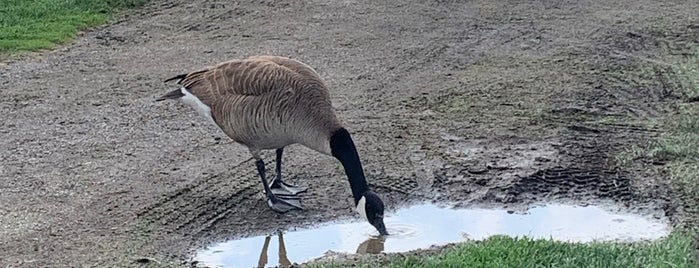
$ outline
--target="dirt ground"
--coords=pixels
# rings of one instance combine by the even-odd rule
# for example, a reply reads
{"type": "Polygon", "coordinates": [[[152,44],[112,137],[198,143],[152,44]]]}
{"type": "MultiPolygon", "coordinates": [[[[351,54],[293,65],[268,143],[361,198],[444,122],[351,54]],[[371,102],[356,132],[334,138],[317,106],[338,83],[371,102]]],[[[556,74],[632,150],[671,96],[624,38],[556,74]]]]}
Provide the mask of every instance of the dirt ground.
{"type": "MultiPolygon", "coordinates": [[[[621,150],[650,141],[662,132],[650,122],[675,111],[679,98],[675,74],[669,64],[699,46],[699,1],[612,1],[263,1],[154,0],[143,9],[132,11],[106,26],[85,33],[72,44],[55,51],[0,64],[0,253],[0,267],[132,266],[140,258],[151,258],[165,265],[189,266],[192,250],[211,242],[343,218],[357,218],[345,176],[335,160],[297,145],[286,149],[284,175],[295,183],[310,187],[303,200],[306,211],[277,215],[262,202],[261,186],[248,151],[205,122],[190,108],[176,102],[156,103],[154,99],[174,87],[163,79],[224,60],[258,54],[277,54],[299,59],[316,68],[329,85],[336,110],[354,136],[370,182],[391,209],[426,200],[523,209],[532,204],[553,201],[586,204],[616,202],[633,209],[662,208],[669,217],[679,214],[658,160],[619,168],[612,160],[621,150]]],[[[271,165],[273,151],[265,156],[271,165]]]]}

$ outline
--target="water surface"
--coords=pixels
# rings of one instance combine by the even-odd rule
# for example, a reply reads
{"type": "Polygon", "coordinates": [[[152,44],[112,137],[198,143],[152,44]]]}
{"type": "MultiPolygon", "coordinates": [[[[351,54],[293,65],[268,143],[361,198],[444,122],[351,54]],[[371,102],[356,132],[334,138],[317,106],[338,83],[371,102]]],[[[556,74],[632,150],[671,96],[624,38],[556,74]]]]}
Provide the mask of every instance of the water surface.
{"type": "Polygon", "coordinates": [[[547,205],[530,209],[526,214],[511,214],[504,210],[492,209],[453,209],[432,204],[422,204],[403,209],[387,214],[385,220],[390,236],[381,238],[372,226],[362,221],[325,224],[309,229],[286,232],[281,236],[277,235],[252,237],[220,243],[198,251],[195,259],[203,264],[214,267],[232,267],[285,266],[289,263],[300,263],[322,256],[328,251],[354,253],[403,252],[438,245],[469,240],[479,240],[498,234],[513,236],[525,236],[533,238],[551,238],[556,240],[581,242],[614,240],[621,241],[654,240],[666,236],[670,230],[665,222],[651,217],[629,214],[617,214],[596,206],[547,205]],[[279,247],[280,237],[283,247],[279,247]]]}

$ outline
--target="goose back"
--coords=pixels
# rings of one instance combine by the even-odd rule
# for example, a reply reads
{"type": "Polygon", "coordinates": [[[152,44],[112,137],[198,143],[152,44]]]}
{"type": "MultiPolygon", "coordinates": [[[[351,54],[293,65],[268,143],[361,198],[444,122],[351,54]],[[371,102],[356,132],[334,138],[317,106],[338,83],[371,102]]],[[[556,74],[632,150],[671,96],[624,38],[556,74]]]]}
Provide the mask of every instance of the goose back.
{"type": "Polygon", "coordinates": [[[326,85],[314,70],[301,62],[286,58],[274,56],[258,56],[245,59],[228,61],[187,74],[179,83],[190,93],[211,109],[211,116],[215,123],[232,139],[249,147],[254,150],[279,148],[294,143],[300,143],[322,153],[330,154],[329,137],[334,130],[339,129],[341,125],[334,113],[326,85]]]}

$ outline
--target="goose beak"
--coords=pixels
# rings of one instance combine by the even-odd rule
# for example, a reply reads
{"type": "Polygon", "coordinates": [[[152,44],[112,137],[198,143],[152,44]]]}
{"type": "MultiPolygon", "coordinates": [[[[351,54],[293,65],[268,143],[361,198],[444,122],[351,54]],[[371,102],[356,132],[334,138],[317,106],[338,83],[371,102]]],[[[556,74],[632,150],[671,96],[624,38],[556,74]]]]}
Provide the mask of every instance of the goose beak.
{"type": "Polygon", "coordinates": [[[378,218],[371,224],[379,231],[380,235],[384,236],[389,235],[389,234],[386,229],[383,219],[384,218],[378,218]]]}

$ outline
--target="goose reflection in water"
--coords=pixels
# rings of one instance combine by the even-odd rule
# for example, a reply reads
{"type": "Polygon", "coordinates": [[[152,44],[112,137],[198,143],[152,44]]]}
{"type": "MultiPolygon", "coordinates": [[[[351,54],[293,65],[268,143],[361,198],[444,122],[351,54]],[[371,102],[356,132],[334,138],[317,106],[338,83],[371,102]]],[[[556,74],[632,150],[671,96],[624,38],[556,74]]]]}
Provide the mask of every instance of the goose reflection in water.
{"type": "MultiPolygon", "coordinates": [[[[280,229],[277,233],[279,241],[279,245],[278,252],[279,262],[278,267],[286,268],[291,267],[291,263],[287,256],[287,254],[283,238],[283,233],[280,229]]],[[[257,268],[264,268],[268,261],[267,255],[269,244],[271,239],[271,235],[266,235],[264,243],[259,259],[257,268]]]]}
{"type": "Polygon", "coordinates": [[[361,243],[358,247],[356,253],[365,254],[367,253],[372,254],[377,254],[383,252],[384,248],[385,236],[380,236],[376,237],[372,237],[361,243]]]}
{"type": "MultiPolygon", "coordinates": [[[[372,237],[366,240],[359,245],[355,253],[366,254],[377,254],[384,251],[385,236],[379,236],[377,237],[372,237]]],[[[284,268],[288,268],[292,266],[291,262],[288,258],[282,231],[278,230],[276,233],[279,239],[278,258],[279,260],[278,267],[284,268]]],[[[264,268],[268,263],[268,250],[272,235],[270,234],[265,236],[265,240],[258,261],[257,268],[264,268]]]]}

